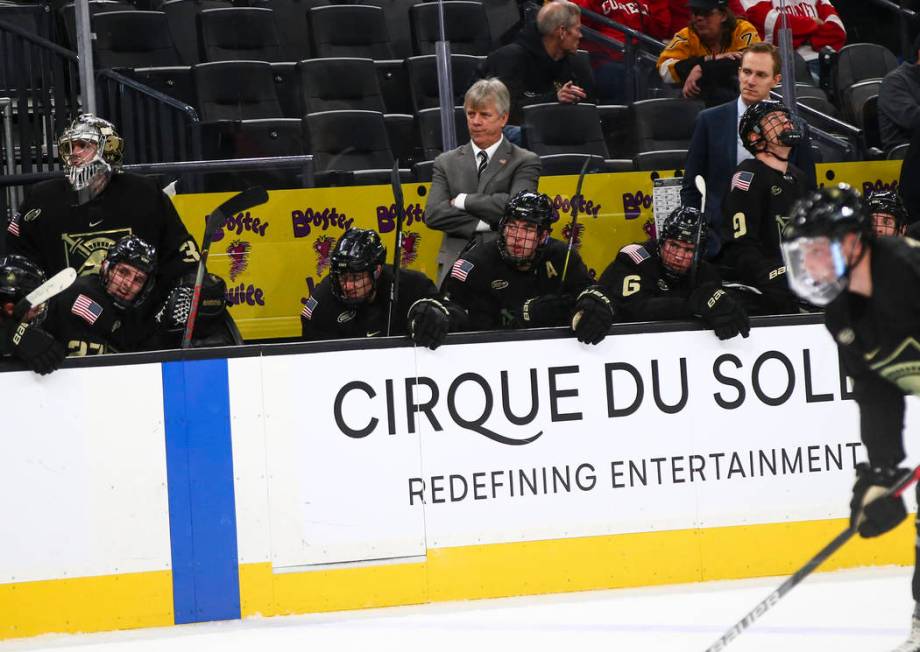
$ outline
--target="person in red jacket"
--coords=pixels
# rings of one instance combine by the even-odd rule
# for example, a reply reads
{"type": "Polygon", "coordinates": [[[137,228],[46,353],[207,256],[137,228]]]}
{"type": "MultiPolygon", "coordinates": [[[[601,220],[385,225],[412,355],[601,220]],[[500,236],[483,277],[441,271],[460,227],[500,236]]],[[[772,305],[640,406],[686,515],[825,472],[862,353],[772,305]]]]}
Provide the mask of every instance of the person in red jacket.
{"type": "MultiPolygon", "coordinates": [[[[659,39],[669,38],[670,18],[668,8],[668,0],[572,0],[583,8],[601,15],[634,30],[659,39]]],[[[605,45],[584,39],[581,46],[589,52],[594,72],[597,89],[602,102],[609,103],[623,103],[625,99],[625,68],[621,53],[605,45]]],[[[611,27],[591,20],[587,15],[582,15],[582,25],[596,30],[622,44],[625,39],[622,32],[611,27]]]]}
{"type": "MultiPolygon", "coordinates": [[[[689,25],[691,13],[688,0],[668,0],[668,6],[670,17],[670,24],[668,30],[669,37],[675,34],[689,25]]],[[[745,18],[745,12],[740,0],[729,0],[728,5],[732,12],[736,18],[745,18]]]]}
{"type": "MultiPolygon", "coordinates": [[[[824,46],[830,46],[837,52],[846,44],[847,34],[842,21],[830,0],[785,0],[785,10],[788,26],[792,32],[793,46],[808,63],[813,75],[817,76],[818,53],[824,46]]],[[[747,15],[747,19],[757,28],[765,42],[779,45],[779,31],[782,27],[780,0],[741,0],[747,15]]]]}

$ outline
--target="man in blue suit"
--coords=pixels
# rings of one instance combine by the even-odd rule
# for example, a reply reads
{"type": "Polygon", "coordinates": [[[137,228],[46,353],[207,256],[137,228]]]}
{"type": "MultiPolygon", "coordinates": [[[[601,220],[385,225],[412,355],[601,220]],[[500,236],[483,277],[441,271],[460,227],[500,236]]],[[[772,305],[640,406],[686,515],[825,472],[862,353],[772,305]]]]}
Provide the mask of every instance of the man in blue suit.
{"type": "MultiPolygon", "coordinates": [[[[740,162],[753,157],[739,139],[738,130],[740,119],[747,107],[756,102],[769,99],[769,92],[781,82],[781,61],[778,49],[770,43],[756,43],[747,49],[742,59],[739,72],[740,94],[737,100],[704,110],[698,116],[688,153],[681,197],[683,205],[701,208],[701,198],[693,180],[699,174],[705,179],[707,192],[705,217],[713,232],[704,255],[708,258],[715,257],[721,246],[722,201],[727,193],[732,175],[740,162]]],[[[791,151],[790,161],[804,173],[810,190],[816,187],[814,163],[806,130],[805,139],[791,151]]]]}

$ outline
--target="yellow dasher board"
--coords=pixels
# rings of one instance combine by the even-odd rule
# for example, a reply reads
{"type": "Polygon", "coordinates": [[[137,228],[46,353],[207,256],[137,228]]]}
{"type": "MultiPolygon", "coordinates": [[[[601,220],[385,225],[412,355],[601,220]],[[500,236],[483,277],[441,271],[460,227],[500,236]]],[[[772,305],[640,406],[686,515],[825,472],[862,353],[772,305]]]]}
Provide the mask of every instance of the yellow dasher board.
{"type": "MultiPolygon", "coordinates": [[[[338,237],[351,226],[378,230],[388,248],[388,262],[392,262],[396,211],[390,187],[381,185],[340,188],[300,189],[271,191],[267,203],[231,217],[216,235],[210,252],[209,269],[226,280],[232,313],[245,340],[292,337],[300,335],[299,313],[312,288],[328,273],[329,257],[338,237]]],[[[622,245],[644,240],[654,232],[652,197],[654,178],[675,176],[675,171],[587,175],[583,185],[575,244],[590,270],[599,276],[622,245]]],[[[430,229],[423,223],[428,184],[404,184],[405,215],[402,263],[435,279],[441,232],[430,229]]],[[[825,185],[848,182],[861,192],[896,187],[900,171],[900,161],[876,161],[868,162],[824,164],[818,165],[818,184],[825,185]]],[[[539,190],[551,196],[560,216],[552,236],[565,240],[569,238],[572,207],[577,175],[541,178],[539,190]]],[[[178,194],[173,201],[190,232],[200,241],[207,213],[228,198],[232,193],[178,194]]]]}

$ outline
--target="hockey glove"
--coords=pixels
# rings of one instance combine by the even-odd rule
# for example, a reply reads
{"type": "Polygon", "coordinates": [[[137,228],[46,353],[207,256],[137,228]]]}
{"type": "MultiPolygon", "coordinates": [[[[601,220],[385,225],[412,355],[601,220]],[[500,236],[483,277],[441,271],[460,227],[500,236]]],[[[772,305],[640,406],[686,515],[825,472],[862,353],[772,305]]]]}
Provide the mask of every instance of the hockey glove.
{"type": "Polygon", "coordinates": [[[413,303],[408,312],[407,319],[409,323],[410,338],[418,345],[427,347],[433,350],[437,349],[444,341],[449,331],[450,321],[450,313],[446,306],[435,298],[422,298],[413,303]]]}
{"type": "Polygon", "coordinates": [[[711,328],[720,340],[730,339],[740,334],[744,337],[748,337],[750,328],[749,318],[743,307],[721,287],[710,285],[702,285],[695,290],[688,299],[688,303],[692,311],[696,314],[711,328]]]}
{"type": "MultiPolygon", "coordinates": [[[[194,293],[195,274],[184,276],[176,287],[172,290],[155,317],[157,324],[168,332],[180,332],[184,329],[190,313],[192,297],[194,293]]],[[[211,273],[206,273],[203,278],[198,310],[197,323],[207,322],[223,315],[227,307],[225,281],[220,277],[211,273]]]]}
{"type": "Polygon", "coordinates": [[[32,326],[26,323],[21,323],[14,332],[12,340],[14,355],[24,362],[31,370],[42,375],[48,374],[58,369],[66,356],[64,347],[47,332],[36,326],[32,326]]]}
{"type": "Polygon", "coordinates": [[[572,322],[572,328],[579,342],[595,345],[600,343],[605,338],[614,319],[615,313],[612,303],[600,288],[596,286],[591,286],[580,293],[576,300],[572,322]]]}
{"type": "Polygon", "coordinates": [[[568,319],[573,305],[571,297],[567,295],[549,294],[531,298],[524,302],[521,312],[524,327],[558,326],[566,323],[568,319]]]}
{"type": "Polygon", "coordinates": [[[883,495],[909,471],[903,468],[881,467],[871,467],[866,463],[859,463],[856,467],[857,480],[853,488],[853,494],[850,504],[851,511],[850,526],[856,528],[860,535],[865,538],[878,536],[894,528],[905,518],[907,513],[903,498],[883,495]]]}

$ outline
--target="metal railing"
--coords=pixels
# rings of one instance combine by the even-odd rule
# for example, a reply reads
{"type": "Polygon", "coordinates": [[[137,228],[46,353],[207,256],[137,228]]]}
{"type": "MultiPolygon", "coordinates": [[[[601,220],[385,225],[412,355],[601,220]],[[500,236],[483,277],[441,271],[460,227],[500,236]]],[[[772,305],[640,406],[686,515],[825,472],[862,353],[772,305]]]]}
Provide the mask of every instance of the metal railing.
{"type": "Polygon", "coordinates": [[[899,2],[895,2],[891,0],[868,0],[873,4],[879,7],[895,13],[898,18],[899,30],[899,39],[901,47],[901,53],[903,58],[908,61],[913,61],[917,55],[916,51],[911,52],[911,43],[910,32],[911,24],[916,22],[918,18],[918,13],[908,8],[902,6],[899,2]]]}

